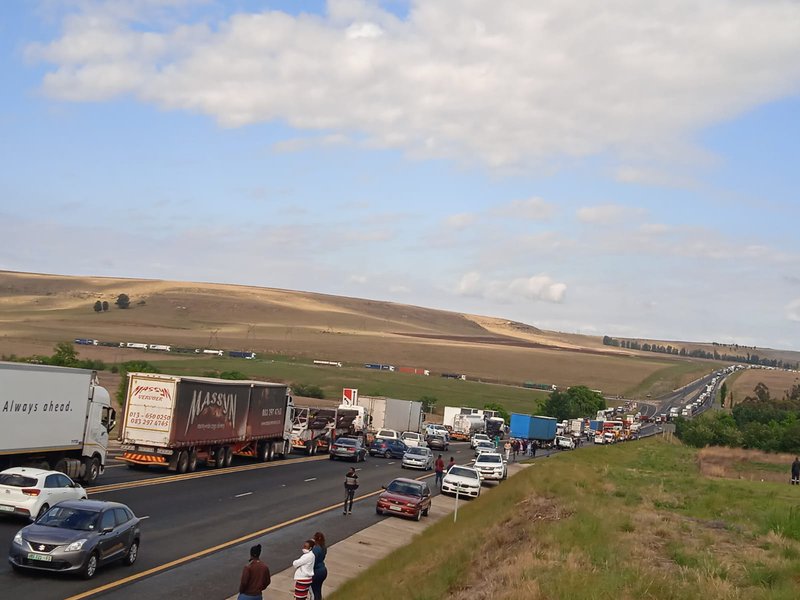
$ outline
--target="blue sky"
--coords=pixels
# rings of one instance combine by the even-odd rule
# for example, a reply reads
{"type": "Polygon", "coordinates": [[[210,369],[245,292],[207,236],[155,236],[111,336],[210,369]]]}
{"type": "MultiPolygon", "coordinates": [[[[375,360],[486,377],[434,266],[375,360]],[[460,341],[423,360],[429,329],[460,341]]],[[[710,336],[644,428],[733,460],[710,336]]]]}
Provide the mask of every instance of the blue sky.
{"type": "Polygon", "coordinates": [[[800,114],[800,4],[784,1],[694,3],[681,0],[659,9],[628,0],[617,0],[598,13],[574,2],[371,2],[344,0],[298,4],[291,2],[156,0],[0,2],[0,161],[0,234],[0,269],[239,283],[373,298],[521,320],[544,328],[585,333],[743,343],[800,350],[800,243],[797,238],[800,114]]]}

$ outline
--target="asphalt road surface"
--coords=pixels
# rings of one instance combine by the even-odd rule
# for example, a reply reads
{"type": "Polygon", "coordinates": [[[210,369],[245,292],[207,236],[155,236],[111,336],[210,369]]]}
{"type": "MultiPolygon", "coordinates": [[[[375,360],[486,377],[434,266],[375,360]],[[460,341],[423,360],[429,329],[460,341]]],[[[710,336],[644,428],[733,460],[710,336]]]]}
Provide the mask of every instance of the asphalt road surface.
{"type": "MultiPolygon", "coordinates": [[[[224,598],[236,592],[242,566],[246,563],[249,546],[257,542],[264,546],[264,558],[274,572],[287,568],[300,553],[301,543],[319,529],[325,533],[330,545],[384,518],[375,515],[374,504],[381,487],[396,477],[428,477],[434,493],[432,472],[402,470],[399,459],[368,458],[365,463],[358,463],[360,486],[353,515],[345,517],[341,511],[344,475],[352,463],[300,456],[286,460],[269,463],[242,462],[228,469],[206,470],[180,476],[129,469],[114,460],[96,486],[88,488],[90,498],[124,502],[143,520],[140,556],[133,568],[114,563],[100,569],[94,579],[86,582],[73,576],[34,572],[15,574],[6,560],[13,535],[28,522],[9,518],[0,519],[0,597],[37,599],[92,598],[224,598]]],[[[474,456],[467,443],[452,444],[444,459],[453,454],[459,464],[466,464],[474,456]]]]}

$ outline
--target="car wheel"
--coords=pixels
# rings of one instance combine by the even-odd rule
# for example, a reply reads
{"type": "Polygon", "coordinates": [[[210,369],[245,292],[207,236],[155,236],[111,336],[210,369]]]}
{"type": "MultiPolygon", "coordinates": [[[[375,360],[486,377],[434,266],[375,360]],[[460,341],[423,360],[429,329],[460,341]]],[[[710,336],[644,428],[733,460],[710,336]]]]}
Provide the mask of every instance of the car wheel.
{"type": "Polygon", "coordinates": [[[41,507],[36,516],[35,520],[37,520],[43,516],[49,509],[49,505],[46,503],[41,506],[41,507]]]}
{"type": "Polygon", "coordinates": [[[96,573],[98,565],[98,559],[96,554],[92,553],[87,559],[81,571],[81,576],[85,579],[91,579],[96,573]]]}
{"type": "Polygon", "coordinates": [[[384,459],[391,458],[391,455],[389,451],[388,450],[383,453],[383,457],[384,459]]]}
{"type": "Polygon", "coordinates": [[[376,507],[376,514],[381,516],[383,515],[383,511],[380,509],[376,507]]]}
{"type": "Polygon", "coordinates": [[[426,517],[430,516],[429,515],[429,510],[430,506],[422,511],[422,515],[426,517]]]}
{"type": "Polygon", "coordinates": [[[418,510],[415,515],[414,518],[414,520],[418,522],[421,521],[422,515],[422,510],[418,510]]]}
{"type": "Polygon", "coordinates": [[[132,566],[136,561],[138,557],[139,542],[138,540],[134,540],[130,547],[126,556],[124,562],[127,566],[132,566]]]}

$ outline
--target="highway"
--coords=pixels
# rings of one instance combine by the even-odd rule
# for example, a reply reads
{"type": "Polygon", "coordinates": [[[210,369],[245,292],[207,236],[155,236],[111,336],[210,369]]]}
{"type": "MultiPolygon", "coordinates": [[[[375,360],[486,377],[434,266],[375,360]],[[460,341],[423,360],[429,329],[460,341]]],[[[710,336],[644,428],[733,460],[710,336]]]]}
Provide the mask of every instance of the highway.
{"type": "MultiPolygon", "coordinates": [[[[270,463],[255,463],[244,460],[228,469],[206,470],[186,475],[130,470],[113,459],[96,486],[88,488],[90,498],[117,501],[128,504],[143,521],[140,558],[132,568],[113,563],[101,569],[92,581],[50,573],[13,573],[7,561],[8,548],[15,532],[28,523],[23,520],[5,518],[0,521],[0,587],[3,597],[42,600],[72,598],[199,598],[224,598],[237,591],[238,579],[254,539],[263,544],[265,560],[274,572],[288,567],[299,554],[302,541],[321,529],[332,544],[380,520],[374,510],[375,497],[393,477],[432,477],[430,472],[402,470],[399,460],[374,458],[358,464],[360,483],[357,498],[362,498],[351,517],[341,515],[344,476],[351,463],[300,456],[270,463]]],[[[466,463],[473,457],[467,443],[453,444],[445,456],[454,455],[458,463],[466,463]]]]}

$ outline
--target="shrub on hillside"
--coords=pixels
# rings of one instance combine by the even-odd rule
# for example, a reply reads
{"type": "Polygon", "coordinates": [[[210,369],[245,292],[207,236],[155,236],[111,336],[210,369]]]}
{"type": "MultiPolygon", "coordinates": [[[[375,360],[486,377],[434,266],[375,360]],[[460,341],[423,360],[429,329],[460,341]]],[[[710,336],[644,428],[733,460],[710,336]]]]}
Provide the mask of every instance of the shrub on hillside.
{"type": "Polygon", "coordinates": [[[325,397],[324,392],[319,385],[297,383],[292,385],[292,391],[294,395],[304,397],[323,399],[325,397]]]}

